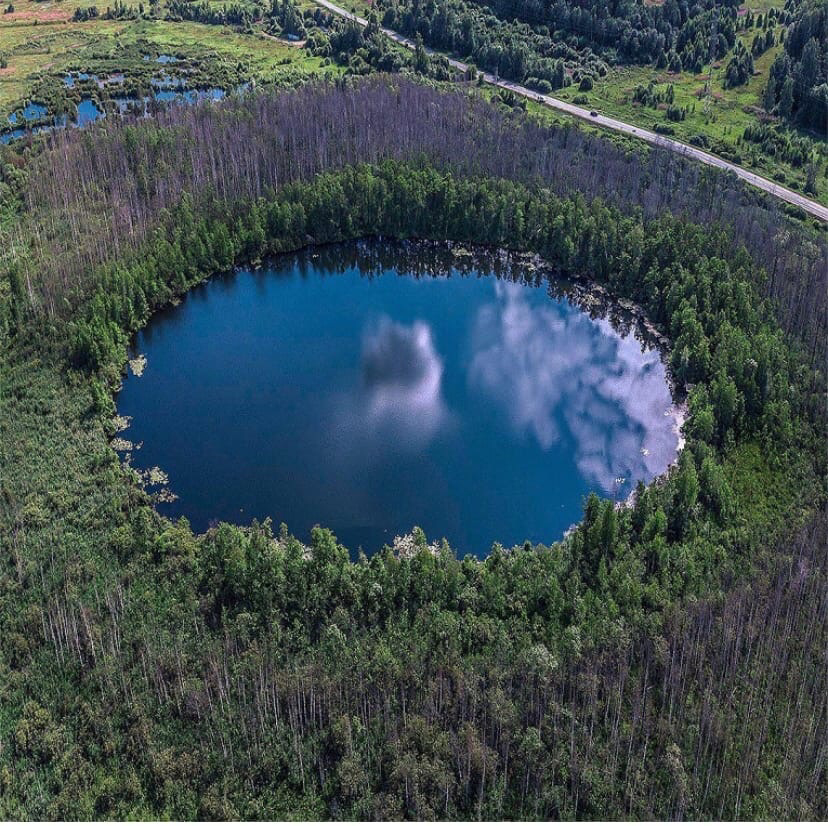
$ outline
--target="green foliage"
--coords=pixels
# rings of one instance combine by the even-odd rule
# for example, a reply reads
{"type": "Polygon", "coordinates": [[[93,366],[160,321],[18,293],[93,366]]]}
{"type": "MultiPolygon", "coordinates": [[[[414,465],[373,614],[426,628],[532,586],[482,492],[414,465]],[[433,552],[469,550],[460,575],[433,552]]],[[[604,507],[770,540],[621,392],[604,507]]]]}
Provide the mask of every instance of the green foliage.
{"type": "Polygon", "coordinates": [[[774,61],[769,74],[765,95],[765,108],[769,111],[775,108],[781,117],[812,129],[823,137],[828,133],[828,11],[824,2],[817,0],[803,0],[795,4],[797,13],[784,42],[785,49],[774,61]]]}
{"type": "Polygon", "coordinates": [[[729,88],[746,84],[752,76],[754,72],[753,51],[748,51],[740,39],[726,67],[724,86],[729,88]]]}
{"type": "Polygon", "coordinates": [[[748,126],[743,133],[744,140],[760,146],[764,154],[771,158],[779,158],[798,168],[825,161],[828,151],[823,145],[803,135],[797,134],[791,130],[778,128],[765,124],[756,123],[748,126]]]}
{"type": "MultiPolygon", "coordinates": [[[[645,222],[641,214],[501,179],[456,175],[423,163],[388,162],[331,171],[231,207],[185,194],[138,251],[83,274],[73,317],[63,322],[15,317],[17,330],[0,357],[4,397],[0,490],[0,608],[2,612],[0,750],[0,815],[29,817],[588,818],[598,817],[819,816],[825,813],[806,779],[825,775],[811,732],[824,704],[824,669],[815,666],[824,641],[817,596],[824,588],[823,534],[807,534],[787,565],[783,541],[819,504],[824,491],[824,420],[813,413],[821,379],[805,368],[758,294],[754,262],[724,233],[667,215],[645,222]],[[539,253],[569,277],[588,277],[640,305],[673,343],[670,361],[679,394],[688,389],[687,445],[675,467],[626,506],[589,496],[580,526],[553,547],[494,548],[486,559],[460,558],[415,530],[405,544],[354,561],[328,530],[315,529],[308,547],[266,521],[245,527],[221,524],[196,537],[185,520],[170,524],[150,507],[151,499],[109,449],[111,395],[125,358],[125,341],[151,314],[216,270],[308,245],[376,235],[392,238],[446,239],[539,253]]],[[[11,277],[10,301],[23,288],[11,277]]]]}

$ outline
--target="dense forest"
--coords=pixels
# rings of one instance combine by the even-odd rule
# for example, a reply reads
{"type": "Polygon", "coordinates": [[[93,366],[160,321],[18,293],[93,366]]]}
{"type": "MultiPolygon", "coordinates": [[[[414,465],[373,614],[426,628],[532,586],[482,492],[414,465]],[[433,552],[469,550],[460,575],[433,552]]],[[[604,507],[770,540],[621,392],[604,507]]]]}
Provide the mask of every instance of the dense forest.
{"type": "Polygon", "coordinates": [[[657,152],[637,154],[574,129],[555,129],[462,92],[442,92],[402,79],[374,78],[165,111],[160,116],[56,134],[25,166],[4,155],[4,200],[22,214],[6,232],[0,310],[0,427],[0,613],[5,631],[0,639],[0,816],[54,818],[825,818],[828,604],[826,600],[824,239],[731,179],[657,152]],[[688,400],[687,445],[674,468],[622,508],[591,495],[577,530],[554,546],[493,547],[487,557],[457,559],[449,546],[415,530],[404,544],[356,561],[321,527],[307,547],[270,522],[215,526],[201,536],[159,517],[138,472],[121,464],[108,442],[118,428],[113,401],[131,334],[159,309],[214,272],[306,246],[374,236],[502,248],[500,278],[583,278],[639,305],[670,340],[676,392],[688,400]],[[527,268],[527,252],[549,263],[544,269],[527,268]]]}
{"type": "Polygon", "coordinates": [[[724,225],[754,257],[757,288],[775,302],[782,328],[799,336],[815,364],[828,357],[828,343],[821,334],[828,316],[828,299],[822,289],[828,258],[824,237],[792,232],[775,202],[739,185],[734,179],[662,151],[632,152],[571,126],[555,127],[491,105],[463,91],[441,92],[400,77],[390,89],[384,78],[344,84],[349,93],[324,84],[286,93],[259,95],[223,102],[216,112],[209,105],[168,110],[152,120],[137,118],[124,125],[114,121],[95,126],[94,138],[81,140],[68,131],[52,135],[55,149],[40,161],[48,165],[48,174],[31,174],[23,187],[15,163],[6,164],[4,175],[26,203],[26,219],[12,231],[5,253],[31,309],[58,316],[74,307],[75,296],[97,264],[140,243],[184,191],[197,195],[209,192],[225,204],[264,197],[280,185],[345,165],[386,159],[411,160],[424,156],[436,167],[542,185],[560,196],[580,191],[589,201],[597,197],[625,211],[641,210],[648,219],[665,213],[693,217],[701,224],[724,225]]]}
{"type": "MultiPolygon", "coordinates": [[[[608,3],[587,0],[379,0],[352,7],[369,19],[364,28],[316,5],[289,0],[235,0],[225,3],[179,0],[79,5],[62,31],[34,29],[37,0],[22,0],[26,7],[2,16],[9,46],[0,44],[0,65],[10,77],[3,111],[11,116],[0,137],[3,141],[26,139],[57,124],[155,110],[175,96],[219,95],[265,85],[296,86],[315,76],[366,75],[373,72],[413,74],[439,82],[470,83],[481,69],[582,107],[699,147],[825,204],[828,190],[824,1],[775,0],[756,9],[734,1],[636,0],[608,3]],[[410,51],[382,34],[383,24],[411,37],[410,51]],[[454,72],[446,58],[450,53],[472,64],[466,72],[454,72]],[[54,55],[36,46],[48,40],[54,55]],[[87,44],[76,54],[75,36],[87,44]],[[32,27],[23,35],[23,17],[32,27]]],[[[500,90],[506,105],[537,108],[540,102],[500,90]]]]}
{"type": "Polygon", "coordinates": [[[784,41],[784,50],[773,63],[766,88],[764,105],[767,111],[775,111],[783,118],[814,130],[823,138],[828,134],[828,4],[814,0],[802,3],[784,41]]]}
{"type": "Polygon", "coordinates": [[[586,74],[604,75],[609,65],[621,63],[653,65],[673,71],[690,70],[700,73],[705,65],[724,56],[735,44],[738,31],[758,24],[763,42],[755,47],[758,54],[765,49],[767,20],[777,20],[776,9],[760,22],[752,16],[738,17],[739,2],[689,3],[671,0],[659,5],[631,1],[609,4],[595,0],[588,2],[538,2],[534,0],[437,0],[425,4],[414,0],[379,0],[377,8],[383,12],[383,23],[410,36],[419,34],[427,45],[472,59],[480,67],[546,91],[564,86],[586,74]]]}

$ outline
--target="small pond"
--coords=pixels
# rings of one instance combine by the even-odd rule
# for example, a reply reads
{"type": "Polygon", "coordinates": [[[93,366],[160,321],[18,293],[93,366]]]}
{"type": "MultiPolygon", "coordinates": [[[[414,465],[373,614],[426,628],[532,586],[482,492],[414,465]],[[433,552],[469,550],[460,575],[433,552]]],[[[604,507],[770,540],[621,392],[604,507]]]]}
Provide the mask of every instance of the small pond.
{"type": "Polygon", "coordinates": [[[313,249],[273,260],[265,267],[214,278],[190,292],[180,304],[158,313],[134,341],[134,355],[147,357],[141,376],[128,372],[116,401],[119,414],[132,419],[118,444],[136,468],[162,467],[177,498],[157,506],[168,516],[185,515],[200,532],[217,519],[246,523],[269,516],[304,540],[316,522],[331,528],[345,545],[371,553],[418,524],[432,540],[446,536],[458,552],[485,555],[493,543],[554,542],[581,517],[583,498],[591,491],[622,500],[640,479],[647,482],[665,471],[678,452],[678,421],[660,351],[641,342],[630,320],[613,322],[550,287],[531,271],[462,250],[416,244],[390,245],[366,242],[313,249]]]}
{"type": "Polygon", "coordinates": [[[23,110],[23,116],[25,120],[35,120],[44,117],[48,114],[48,108],[42,104],[34,102],[30,102],[23,110]]]}
{"type": "MultiPolygon", "coordinates": [[[[137,97],[119,96],[112,98],[118,113],[122,115],[128,112],[140,116],[147,116],[153,101],[163,104],[192,104],[204,101],[220,101],[227,95],[227,91],[219,87],[199,88],[189,88],[183,79],[164,76],[151,80],[152,95],[137,97]]],[[[30,129],[32,133],[64,128],[69,124],[82,127],[105,116],[105,112],[89,97],[84,97],[77,103],[77,118],[71,121],[66,115],[52,117],[51,123],[37,125],[30,129]]],[[[80,72],[64,76],[64,83],[69,87],[74,87],[76,80],[93,79],[100,88],[122,85],[126,77],[120,72],[101,79],[96,75],[80,72]]],[[[29,103],[22,112],[25,121],[42,119],[48,115],[48,109],[41,104],[29,103]]],[[[0,132],[0,143],[8,144],[26,135],[27,129],[19,127],[0,132]]],[[[8,117],[8,126],[15,127],[19,121],[15,113],[8,117]]],[[[236,91],[241,94],[248,88],[248,84],[242,84],[236,91]]]]}

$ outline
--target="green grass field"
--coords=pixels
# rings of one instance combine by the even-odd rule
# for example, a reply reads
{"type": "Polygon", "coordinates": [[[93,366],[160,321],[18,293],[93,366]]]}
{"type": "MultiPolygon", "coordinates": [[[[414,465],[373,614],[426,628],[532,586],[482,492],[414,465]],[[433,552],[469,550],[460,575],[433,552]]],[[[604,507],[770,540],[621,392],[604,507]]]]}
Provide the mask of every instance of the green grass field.
{"type": "MultiPolygon", "coordinates": [[[[729,56],[714,64],[710,98],[704,94],[710,66],[699,76],[691,72],[671,73],[646,67],[613,68],[605,78],[597,79],[593,90],[586,95],[589,107],[642,127],[651,128],[656,124],[669,125],[678,139],[688,141],[695,136],[704,135],[716,149],[716,141],[740,155],[744,166],[801,191],[805,185],[805,170],[796,168],[782,159],[765,157],[757,146],[740,142],[746,127],[756,122],[770,67],[782,47],[777,45],[755,59],[755,74],[746,85],[727,89],[724,85],[725,70],[729,56]],[[646,86],[652,81],[664,92],[669,84],[674,87],[675,105],[687,109],[686,120],[671,123],[665,118],[664,103],[658,110],[633,101],[634,89],[640,85],[646,86]]],[[[824,203],[828,203],[828,140],[823,135],[821,159],[817,166],[817,197],[824,203]]],[[[583,93],[574,85],[554,93],[562,100],[571,101],[583,93]]],[[[754,31],[742,34],[742,39],[749,50],[754,31]]],[[[819,137],[809,133],[810,138],[818,141],[819,137]]]]}

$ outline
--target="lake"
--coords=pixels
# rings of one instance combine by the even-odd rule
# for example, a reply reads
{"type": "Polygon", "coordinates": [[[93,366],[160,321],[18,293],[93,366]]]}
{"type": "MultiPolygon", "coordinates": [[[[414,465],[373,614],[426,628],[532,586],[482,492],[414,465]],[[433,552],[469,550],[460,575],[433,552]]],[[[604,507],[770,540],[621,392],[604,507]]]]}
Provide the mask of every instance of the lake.
{"type": "Polygon", "coordinates": [[[161,311],[134,340],[134,353],[147,357],[142,376],[127,374],[117,400],[118,413],[132,420],[120,437],[139,446],[129,457],[136,468],[161,467],[178,499],[157,505],[169,517],[186,516],[199,532],[218,519],[244,523],[270,516],[304,541],[315,523],[330,527],[344,545],[370,553],[419,524],[431,540],[446,537],[459,553],[487,554],[494,540],[508,546],[525,541],[552,543],[580,518],[583,500],[590,491],[624,500],[639,479],[648,483],[674,460],[679,446],[678,421],[660,352],[637,338],[630,325],[590,316],[565,292],[536,284],[537,273],[467,252],[416,244],[392,245],[365,242],[320,248],[274,259],[262,268],[216,277],[191,291],[179,305],[161,311]],[[492,270],[509,271],[511,277],[494,277],[492,270]]]}

